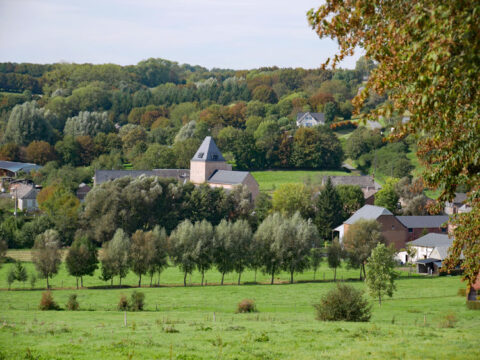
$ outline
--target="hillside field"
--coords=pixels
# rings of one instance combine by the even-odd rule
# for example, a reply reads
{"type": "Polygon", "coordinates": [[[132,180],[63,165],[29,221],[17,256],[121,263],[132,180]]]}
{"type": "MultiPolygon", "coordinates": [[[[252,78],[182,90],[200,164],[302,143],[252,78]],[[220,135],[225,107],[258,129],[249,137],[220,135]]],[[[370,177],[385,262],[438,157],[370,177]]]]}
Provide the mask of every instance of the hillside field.
{"type": "Polygon", "coordinates": [[[311,170],[313,171],[294,170],[290,171],[286,170],[269,170],[267,171],[255,171],[251,173],[259,184],[261,191],[273,191],[281,185],[288,183],[304,183],[309,180],[313,184],[319,184],[323,176],[329,175],[336,176],[344,175],[342,176],[352,175],[354,174],[342,171],[319,171],[311,170]]]}
{"type": "MultiPolygon", "coordinates": [[[[0,290],[0,358],[11,359],[264,359],[447,359],[479,359],[478,334],[480,327],[480,311],[467,310],[463,297],[457,296],[457,290],[465,287],[458,277],[432,277],[408,276],[404,272],[397,283],[398,290],[392,299],[387,299],[380,308],[372,298],[373,314],[370,323],[322,322],[316,320],[312,304],[336,284],[330,281],[269,285],[242,285],[141,288],[145,295],[146,307],[144,312],[127,312],[127,327],[124,326],[124,313],[115,309],[121,294],[129,296],[136,289],[68,289],[51,291],[54,298],[63,308],[70,294],[77,293],[81,311],[37,311],[42,291],[21,290],[22,284],[14,283],[15,291],[0,290]],[[235,314],[236,304],[244,298],[255,299],[259,312],[251,314],[235,314]],[[446,315],[456,319],[450,328],[446,326],[446,315]]],[[[174,268],[169,268],[162,277],[168,282],[181,283],[182,274],[174,268]]],[[[0,286],[4,288],[6,274],[11,263],[0,268],[0,286]]],[[[209,282],[219,278],[219,274],[213,269],[206,274],[209,282]]],[[[51,283],[59,286],[59,279],[67,279],[64,269],[51,283]]],[[[341,269],[344,275],[357,276],[357,271],[341,269]]],[[[98,284],[95,278],[85,278],[86,285],[98,284]]],[[[331,270],[323,266],[317,274],[328,273],[331,277],[331,270]]],[[[136,277],[131,273],[125,283],[134,284],[136,277]]],[[[364,289],[364,283],[351,280],[353,286],[364,289]]],[[[313,278],[311,272],[297,277],[301,279],[313,278]]],[[[287,274],[280,274],[278,281],[289,278],[287,274]]],[[[247,281],[253,278],[253,272],[245,274],[247,281]]],[[[72,277],[70,282],[64,285],[72,286],[74,282],[72,277]]],[[[237,278],[233,273],[228,282],[237,278]]],[[[30,273],[33,266],[26,264],[30,273]]],[[[44,286],[43,280],[36,286],[44,286]]],[[[266,280],[261,274],[259,280],[266,280]]]]}

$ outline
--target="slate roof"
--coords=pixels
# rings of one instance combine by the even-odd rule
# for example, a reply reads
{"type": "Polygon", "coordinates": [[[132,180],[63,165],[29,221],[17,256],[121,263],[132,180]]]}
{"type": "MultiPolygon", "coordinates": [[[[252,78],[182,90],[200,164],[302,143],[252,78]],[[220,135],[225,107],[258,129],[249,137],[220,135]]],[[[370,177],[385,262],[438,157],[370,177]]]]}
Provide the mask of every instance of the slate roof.
{"type": "Polygon", "coordinates": [[[423,247],[428,247],[432,248],[437,247],[451,246],[453,242],[453,238],[445,234],[430,233],[415,240],[407,243],[409,245],[423,247]]]}
{"type": "Polygon", "coordinates": [[[226,161],[211,136],[207,136],[204,140],[191,160],[194,161],[222,162],[226,161]]]}
{"type": "Polygon", "coordinates": [[[219,184],[226,184],[233,185],[242,184],[245,179],[248,176],[249,172],[239,171],[216,170],[208,180],[208,183],[219,184]]]}
{"type": "Polygon", "coordinates": [[[135,178],[139,177],[142,175],[152,176],[156,176],[164,178],[175,178],[178,180],[184,179],[189,180],[190,170],[188,169],[157,169],[155,170],[95,170],[94,181],[95,185],[98,185],[108,181],[128,176],[135,178]]]}
{"type": "Polygon", "coordinates": [[[466,193],[455,193],[455,197],[452,202],[455,204],[463,204],[467,200],[467,196],[466,193]]]}
{"type": "Polygon", "coordinates": [[[358,210],[348,219],[343,223],[349,224],[353,224],[359,220],[363,219],[366,220],[375,220],[379,217],[383,215],[394,215],[387,209],[382,207],[371,205],[365,205],[358,210]]]}
{"type": "Polygon", "coordinates": [[[38,190],[34,188],[30,188],[30,189],[21,195],[17,195],[18,199],[26,200],[29,199],[35,200],[39,191],[38,190]]]}
{"type": "Polygon", "coordinates": [[[12,161],[0,161],[0,169],[7,170],[11,172],[15,173],[21,170],[28,173],[32,170],[36,170],[41,168],[43,167],[32,163],[10,162],[12,161]]]}
{"type": "Polygon", "coordinates": [[[448,215],[444,215],[430,216],[397,216],[397,218],[405,227],[410,228],[441,228],[444,223],[448,221],[449,217],[448,215]]]}
{"type": "Polygon", "coordinates": [[[369,175],[365,175],[363,176],[324,176],[322,180],[322,184],[326,183],[328,177],[330,177],[331,181],[334,186],[341,185],[355,185],[359,186],[363,188],[367,188],[381,189],[381,185],[374,181],[374,177],[369,175]]]}
{"type": "Polygon", "coordinates": [[[305,115],[309,114],[318,122],[322,124],[325,124],[325,117],[324,113],[306,112],[300,112],[298,113],[297,114],[297,124],[302,121],[305,116],[305,115]]]}

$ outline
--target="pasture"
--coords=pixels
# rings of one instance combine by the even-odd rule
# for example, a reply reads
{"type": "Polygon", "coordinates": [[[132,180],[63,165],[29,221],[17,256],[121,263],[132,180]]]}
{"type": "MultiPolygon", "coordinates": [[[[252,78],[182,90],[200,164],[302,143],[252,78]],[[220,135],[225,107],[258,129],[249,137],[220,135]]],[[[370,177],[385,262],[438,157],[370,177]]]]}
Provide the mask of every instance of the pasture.
{"type": "Polygon", "coordinates": [[[288,183],[303,183],[320,184],[323,177],[328,175],[333,176],[346,176],[354,174],[342,171],[314,171],[294,170],[290,171],[286,170],[270,170],[266,171],[255,171],[251,173],[259,184],[261,191],[273,191],[281,185],[288,183]]]}
{"type": "MultiPolygon", "coordinates": [[[[63,280],[65,289],[52,291],[53,297],[64,308],[69,295],[77,293],[81,311],[38,311],[42,290],[22,290],[23,285],[15,282],[13,291],[0,290],[0,358],[13,359],[230,359],[387,359],[479,359],[478,334],[480,327],[480,311],[467,310],[464,298],[457,296],[457,290],[464,287],[459,277],[432,277],[410,276],[405,271],[397,282],[398,290],[392,299],[387,299],[380,308],[372,298],[373,314],[370,323],[322,322],[315,320],[312,304],[335,285],[331,280],[332,271],[323,264],[317,275],[318,282],[308,281],[314,278],[312,272],[296,275],[297,284],[284,284],[289,274],[279,274],[276,285],[256,284],[218,286],[212,284],[221,278],[214,269],[206,273],[209,286],[176,286],[144,287],[146,307],[144,312],[127,312],[127,326],[124,326],[124,313],[115,309],[121,294],[129,296],[135,288],[108,289],[92,288],[104,284],[97,275],[83,279],[87,289],[74,290],[75,280],[62,270],[51,282],[58,287],[63,280]],[[255,299],[259,312],[250,314],[235,314],[236,304],[245,298],[255,299]],[[453,315],[457,320],[451,328],[445,327],[445,315],[453,315]]],[[[180,285],[183,275],[175,268],[168,268],[161,278],[161,284],[180,285]]],[[[0,268],[0,287],[4,288],[6,275],[10,263],[0,268]]],[[[358,274],[356,270],[340,269],[339,276],[356,278],[358,274]]],[[[124,283],[134,285],[137,280],[135,274],[129,274],[124,283]]],[[[242,276],[246,282],[253,281],[254,273],[249,271],[242,276]]],[[[348,280],[353,286],[364,289],[364,282],[348,280]]],[[[194,273],[191,282],[197,285],[199,274],[194,273]]],[[[236,282],[236,274],[230,274],[227,282],[236,282]]],[[[257,280],[266,281],[269,277],[259,273],[257,280]]],[[[33,270],[32,264],[26,263],[29,273],[33,270]]],[[[39,280],[37,287],[44,286],[44,280],[39,280]]]]}

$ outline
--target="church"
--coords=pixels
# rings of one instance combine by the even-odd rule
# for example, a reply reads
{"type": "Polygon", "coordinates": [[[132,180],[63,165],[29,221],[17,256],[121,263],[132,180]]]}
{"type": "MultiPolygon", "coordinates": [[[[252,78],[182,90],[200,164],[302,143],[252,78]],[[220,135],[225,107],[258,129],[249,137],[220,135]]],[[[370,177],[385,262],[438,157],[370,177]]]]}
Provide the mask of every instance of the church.
{"type": "Polygon", "coordinates": [[[244,171],[233,171],[231,165],[227,163],[211,136],[207,136],[202,143],[193,157],[190,162],[190,169],[165,169],[143,170],[96,170],[94,177],[94,185],[98,185],[108,181],[127,176],[135,178],[142,175],[153,176],[157,176],[167,178],[174,178],[184,183],[188,181],[198,185],[203,183],[207,183],[212,187],[222,187],[228,191],[238,186],[243,185],[250,191],[252,202],[259,195],[259,185],[250,172],[244,171]]]}

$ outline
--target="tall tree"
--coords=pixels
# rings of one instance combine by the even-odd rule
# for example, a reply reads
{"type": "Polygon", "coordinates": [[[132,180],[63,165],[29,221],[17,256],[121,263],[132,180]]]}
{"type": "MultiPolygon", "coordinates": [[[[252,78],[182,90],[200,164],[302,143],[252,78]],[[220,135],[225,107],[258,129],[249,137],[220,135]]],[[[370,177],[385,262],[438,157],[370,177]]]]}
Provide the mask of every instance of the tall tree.
{"type": "Polygon", "coordinates": [[[123,230],[124,229],[119,228],[115,233],[112,240],[111,240],[106,248],[106,252],[104,255],[107,260],[107,264],[111,266],[111,270],[112,276],[119,275],[119,284],[121,285],[122,278],[126,277],[128,273],[129,269],[129,254],[131,246],[131,241],[129,237],[123,230]]]}
{"type": "Polygon", "coordinates": [[[222,286],[224,282],[224,277],[226,273],[233,271],[233,258],[234,256],[232,246],[233,245],[232,240],[235,241],[232,237],[232,231],[231,233],[232,224],[223,219],[215,228],[215,235],[213,243],[213,255],[214,263],[217,269],[222,275],[221,282],[222,286]]]}
{"type": "Polygon", "coordinates": [[[461,253],[466,257],[462,265],[464,279],[470,287],[480,272],[480,262],[476,261],[480,255],[479,235],[480,229],[480,164],[478,158],[480,151],[480,120],[480,94],[478,90],[480,83],[480,69],[478,57],[480,25],[476,16],[471,15],[480,12],[480,3],[475,0],[440,2],[421,0],[413,2],[373,2],[366,0],[347,2],[329,0],[317,10],[311,10],[308,15],[310,23],[320,37],[337,37],[340,47],[340,54],[335,56],[334,64],[338,63],[359,45],[366,50],[365,57],[378,63],[378,67],[371,72],[366,87],[354,101],[357,108],[361,107],[370,92],[389,95],[390,100],[381,111],[388,116],[393,109],[402,115],[406,109],[411,115],[408,122],[397,125],[392,137],[400,137],[408,133],[421,134],[417,153],[425,166],[424,177],[428,185],[442,189],[440,200],[451,200],[458,184],[466,184],[471,189],[469,199],[473,210],[469,213],[456,215],[450,222],[456,227],[454,231],[455,239],[446,263],[450,270],[459,264],[461,253]]]}
{"type": "Polygon", "coordinates": [[[384,207],[394,213],[398,210],[398,204],[399,198],[395,189],[395,185],[398,181],[398,179],[388,178],[385,184],[382,189],[375,194],[375,205],[384,207]]]}
{"type": "Polygon", "coordinates": [[[255,263],[257,264],[262,268],[263,272],[271,275],[271,284],[273,284],[275,274],[281,270],[281,260],[274,246],[275,239],[274,234],[281,225],[283,221],[282,217],[279,213],[275,213],[268,216],[260,225],[255,233],[254,237],[255,263]]]}
{"type": "Polygon", "coordinates": [[[337,268],[341,265],[341,261],[343,257],[343,250],[338,238],[335,238],[332,243],[328,248],[327,253],[327,258],[328,266],[333,269],[334,269],[334,281],[336,281],[336,276],[337,268]]]}
{"type": "Polygon", "coordinates": [[[171,256],[174,263],[176,265],[184,272],[184,286],[186,286],[187,275],[192,273],[195,268],[196,263],[195,260],[195,252],[196,242],[193,224],[188,220],[181,222],[178,226],[172,233],[170,237],[171,247],[171,256]]]}
{"type": "Polygon", "coordinates": [[[366,266],[366,273],[367,271],[366,282],[372,296],[378,297],[379,305],[381,305],[382,296],[387,295],[391,298],[396,287],[394,282],[397,277],[395,270],[395,261],[394,259],[395,249],[391,247],[387,247],[383,244],[379,243],[373,251],[368,259],[366,266]]]}
{"type": "Polygon", "coordinates": [[[272,200],[272,210],[278,212],[279,212],[285,216],[292,216],[295,212],[299,211],[304,218],[308,218],[312,216],[311,198],[312,196],[311,191],[303,184],[281,184],[278,189],[273,193],[272,200]]]}
{"type": "Polygon", "coordinates": [[[65,260],[67,269],[70,274],[71,275],[76,277],[77,288],[78,290],[78,277],[81,281],[81,286],[83,289],[83,276],[87,275],[92,276],[95,271],[98,267],[97,251],[95,246],[89,238],[85,236],[81,236],[74,240],[69,250],[65,260]]]}
{"type": "Polygon", "coordinates": [[[138,230],[131,236],[131,244],[129,252],[129,261],[131,268],[135,274],[139,275],[139,281],[138,286],[141,287],[141,279],[142,275],[146,274],[148,270],[153,258],[155,254],[155,245],[154,238],[152,232],[145,232],[142,230],[138,230]]]}
{"type": "Polygon", "coordinates": [[[316,207],[315,224],[316,224],[321,238],[326,241],[331,240],[332,236],[332,230],[337,226],[341,224],[343,220],[343,206],[338,193],[332,183],[329,176],[325,185],[318,195],[316,202],[316,207]]]}
{"type": "Polygon", "coordinates": [[[282,269],[290,273],[290,283],[294,283],[294,272],[303,272],[309,265],[309,256],[312,248],[318,245],[318,232],[314,224],[309,220],[304,220],[297,211],[291,218],[281,218],[280,225],[271,236],[274,237],[273,249],[276,253],[281,265],[282,269]]]}
{"type": "Polygon", "coordinates": [[[361,208],[365,204],[365,200],[364,195],[360,187],[355,185],[338,185],[334,188],[336,189],[343,207],[343,218],[344,220],[350,217],[356,211],[361,208]]]}
{"type": "Polygon", "coordinates": [[[47,289],[49,289],[49,278],[52,278],[58,271],[61,263],[60,244],[61,243],[58,231],[49,229],[36,237],[34,246],[32,250],[32,260],[37,270],[43,278],[45,278],[47,282],[47,289]]]}
{"type": "Polygon", "coordinates": [[[344,237],[344,247],[347,253],[347,258],[350,266],[356,268],[360,268],[360,280],[362,277],[362,272],[365,277],[366,276],[365,269],[365,263],[370,256],[372,251],[379,243],[384,243],[384,238],[381,232],[381,225],[375,220],[364,220],[362,219],[349,226],[349,228],[344,237]]]}
{"type": "Polygon", "coordinates": [[[197,269],[202,273],[201,285],[203,286],[204,282],[205,272],[211,268],[213,264],[213,248],[214,230],[211,224],[207,220],[203,220],[194,224],[194,235],[196,240],[196,244],[194,252],[194,256],[195,262],[197,269]]]}
{"type": "Polygon", "coordinates": [[[152,232],[151,230],[151,240],[153,244],[153,254],[150,258],[147,271],[150,276],[150,285],[152,287],[153,277],[156,272],[160,276],[161,272],[168,266],[168,249],[167,236],[165,228],[161,228],[157,225],[152,232]]]}

